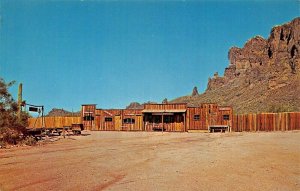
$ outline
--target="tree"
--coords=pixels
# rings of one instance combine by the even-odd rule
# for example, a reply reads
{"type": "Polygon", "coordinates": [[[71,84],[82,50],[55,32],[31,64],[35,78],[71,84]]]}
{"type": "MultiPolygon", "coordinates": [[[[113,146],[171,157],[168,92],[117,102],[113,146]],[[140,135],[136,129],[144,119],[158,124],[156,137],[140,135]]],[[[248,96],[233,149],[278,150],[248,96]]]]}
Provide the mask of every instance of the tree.
{"type": "Polygon", "coordinates": [[[3,78],[0,77],[0,142],[3,142],[12,144],[16,144],[19,139],[20,135],[25,133],[27,124],[28,115],[26,112],[22,112],[19,119],[17,116],[18,106],[18,105],[11,95],[8,90],[15,82],[15,81],[10,82],[6,83],[3,78]]]}

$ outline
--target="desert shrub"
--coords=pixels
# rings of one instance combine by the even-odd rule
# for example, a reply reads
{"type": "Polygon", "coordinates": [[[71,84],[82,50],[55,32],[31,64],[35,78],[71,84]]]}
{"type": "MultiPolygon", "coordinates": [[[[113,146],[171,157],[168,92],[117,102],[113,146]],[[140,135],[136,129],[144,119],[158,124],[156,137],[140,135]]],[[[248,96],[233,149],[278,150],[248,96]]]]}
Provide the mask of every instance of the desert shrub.
{"type": "Polygon", "coordinates": [[[21,112],[20,118],[17,117],[18,106],[16,102],[12,97],[8,90],[8,88],[14,84],[14,82],[6,83],[1,77],[0,79],[0,140],[1,144],[17,144],[20,140],[21,142],[23,135],[27,133],[26,132],[27,120],[29,115],[25,112],[21,112]]]}
{"type": "Polygon", "coordinates": [[[17,143],[20,139],[21,136],[19,132],[13,129],[6,127],[2,127],[0,130],[0,140],[2,143],[3,144],[17,144],[17,143]]]}
{"type": "Polygon", "coordinates": [[[37,141],[34,137],[30,136],[26,136],[22,141],[21,143],[24,145],[32,146],[37,144],[37,141]]]}
{"type": "Polygon", "coordinates": [[[296,111],[296,109],[292,106],[291,106],[288,104],[284,105],[282,104],[280,105],[271,105],[268,110],[268,112],[278,113],[283,112],[289,112],[296,111]]]}

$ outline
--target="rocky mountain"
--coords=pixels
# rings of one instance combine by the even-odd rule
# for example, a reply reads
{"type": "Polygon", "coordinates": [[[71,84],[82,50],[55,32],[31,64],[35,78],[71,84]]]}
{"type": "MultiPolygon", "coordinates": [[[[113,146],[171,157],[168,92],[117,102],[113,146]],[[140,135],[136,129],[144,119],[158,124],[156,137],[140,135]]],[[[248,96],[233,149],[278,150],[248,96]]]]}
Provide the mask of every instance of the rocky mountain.
{"type": "Polygon", "coordinates": [[[229,65],[224,72],[224,76],[219,76],[217,72],[208,81],[207,89],[203,94],[197,95],[180,97],[171,102],[186,102],[190,105],[198,105],[205,102],[215,102],[221,105],[228,105],[233,106],[235,113],[263,112],[292,111],[300,111],[300,16],[287,23],[280,26],[276,26],[272,28],[269,38],[265,39],[260,36],[256,36],[247,41],[243,48],[233,47],[228,52],[229,65]]]}
{"type": "Polygon", "coordinates": [[[192,96],[196,96],[199,95],[197,87],[195,85],[194,89],[193,87],[192,96]]]}
{"type": "Polygon", "coordinates": [[[144,108],[143,104],[141,104],[137,102],[133,102],[129,104],[126,108],[127,109],[143,109],[144,108]]]}
{"type": "Polygon", "coordinates": [[[54,108],[45,116],[53,117],[64,116],[68,116],[72,117],[70,116],[79,117],[80,115],[80,111],[78,112],[70,112],[63,109],[60,109],[54,108]]]}
{"type": "MultiPolygon", "coordinates": [[[[140,104],[140,103],[136,102],[132,102],[125,108],[128,109],[143,109],[145,104],[156,104],[156,102],[154,102],[148,101],[148,102],[140,104]]],[[[165,98],[163,101],[164,103],[164,101],[168,102],[165,98]]]]}

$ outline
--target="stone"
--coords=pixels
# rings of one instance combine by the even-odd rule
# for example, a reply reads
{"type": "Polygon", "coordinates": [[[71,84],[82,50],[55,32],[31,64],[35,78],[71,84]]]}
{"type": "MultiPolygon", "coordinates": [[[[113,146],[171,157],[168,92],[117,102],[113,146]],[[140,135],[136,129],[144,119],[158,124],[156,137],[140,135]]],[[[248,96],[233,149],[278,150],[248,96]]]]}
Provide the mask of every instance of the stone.
{"type": "Polygon", "coordinates": [[[193,89],[192,94],[192,96],[196,96],[199,95],[196,85],[193,89]]]}

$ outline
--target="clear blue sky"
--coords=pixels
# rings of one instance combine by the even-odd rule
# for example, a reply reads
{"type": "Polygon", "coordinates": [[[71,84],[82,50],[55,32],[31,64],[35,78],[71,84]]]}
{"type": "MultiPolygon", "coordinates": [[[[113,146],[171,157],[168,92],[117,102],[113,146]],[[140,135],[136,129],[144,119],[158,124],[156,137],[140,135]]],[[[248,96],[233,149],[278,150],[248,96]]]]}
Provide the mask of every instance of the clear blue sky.
{"type": "MultiPolygon", "coordinates": [[[[112,1],[94,1],[28,0],[24,1],[6,0],[0,0],[0,76],[7,81],[15,80],[23,83],[23,97],[28,103],[45,105],[47,112],[55,107],[78,111],[82,103],[93,103],[98,104],[98,108],[123,108],[133,101],[141,102],[152,101],[160,102],[165,98],[171,99],[191,93],[195,85],[201,93],[206,89],[207,79],[216,71],[223,75],[224,69],[228,64],[227,54],[231,46],[243,46],[248,39],[256,35],[260,35],[267,38],[271,29],[275,25],[287,22],[300,15],[299,1],[197,1],[112,1]]],[[[17,94],[17,84],[10,89],[15,98],[17,94]]]]}

